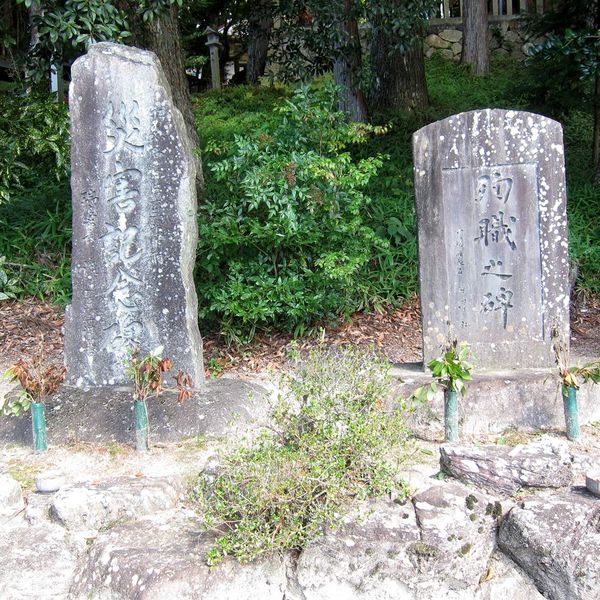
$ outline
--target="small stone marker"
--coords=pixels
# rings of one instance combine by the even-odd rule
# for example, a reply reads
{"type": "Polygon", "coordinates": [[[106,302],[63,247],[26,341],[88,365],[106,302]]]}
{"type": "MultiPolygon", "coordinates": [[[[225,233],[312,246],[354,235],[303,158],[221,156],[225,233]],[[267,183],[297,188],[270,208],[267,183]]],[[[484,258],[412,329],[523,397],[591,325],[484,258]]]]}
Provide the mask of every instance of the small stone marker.
{"type": "Polygon", "coordinates": [[[413,136],[416,205],[418,225],[424,364],[440,355],[443,347],[452,339],[468,342],[473,350],[478,368],[520,368],[550,366],[554,364],[551,342],[552,329],[556,328],[565,342],[569,341],[569,267],[562,129],[559,123],[536,114],[495,109],[488,109],[458,114],[420,129],[413,136]]]}
{"type": "Polygon", "coordinates": [[[153,53],[110,43],[98,43],[73,64],[70,97],[72,143],[73,243],[72,266],[73,300],[65,315],[65,361],[69,384],[80,386],[112,385],[126,382],[124,363],[132,346],[138,346],[144,355],[162,344],[165,356],[172,359],[176,368],[190,373],[196,388],[203,383],[202,344],[197,323],[197,300],[193,279],[197,235],[195,178],[196,164],[181,114],[173,105],[171,92],[157,57],[153,53]]]}

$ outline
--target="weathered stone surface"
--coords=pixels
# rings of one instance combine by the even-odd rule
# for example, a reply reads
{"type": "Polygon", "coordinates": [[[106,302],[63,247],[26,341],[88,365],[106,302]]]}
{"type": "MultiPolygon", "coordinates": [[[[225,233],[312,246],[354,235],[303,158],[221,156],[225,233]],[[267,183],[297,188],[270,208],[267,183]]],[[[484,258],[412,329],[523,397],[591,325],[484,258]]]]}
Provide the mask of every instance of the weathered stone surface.
{"type": "Polygon", "coordinates": [[[413,503],[401,506],[391,502],[379,501],[370,503],[357,514],[350,515],[342,527],[311,544],[300,555],[297,565],[297,580],[306,600],[321,600],[325,598],[375,600],[418,598],[422,600],[445,598],[471,600],[476,597],[480,578],[484,573],[494,546],[495,517],[484,514],[491,499],[457,484],[439,484],[417,495],[413,503]]]}
{"type": "Polygon", "coordinates": [[[454,55],[457,55],[461,54],[462,50],[462,44],[458,42],[456,42],[452,44],[451,49],[454,55]]]}
{"type": "Polygon", "coordinates": [[[501,511],[501,505],[495,503],[493,498],[479,491],[474,492],[462,485],[454,483],[446,483],[441,485],[434,486],[416,495],[413,500],[422,542],[433,548],[437,548],[438,555],[432,564],[428,559],[424,562],[429,566],[425,570],[428,579],[442,579],[452,589],[459,590],[477,585],[484,572],[495,545],[496,518],[501,511]]]}
{"type": "Polygon", "coordinates": [[[20,484],[8,474],[4,473],[0,473],[0,517],[11,516],[22,510],[24,506],[20,484]]]}
{"type": "Polygon", "coordinates": [[[120,478],[103,482],[97,485],[89,484],[85,486],[66,488],[57,492],[52,501],[50,511],[52,518],[69,530],[89,530],[105,528],[121,522],[128,521],[143,515],[172,508],[176,505],[183,492],[182,480],[174,478],[150,478],[143,477],[135,479],[127,478],[120,478]]]}
{"type": "Polygon", "coordinates": [[[477,596],[477,600],[545,600],[537,589],[530,578],[511,560],[501,552],[495,551],[489,563],[477,596]]]}
{"type": "Polygon", "coordinates": [[[429,34],[425,39],[425,43],[429,46],[433,48],[440,49],[445,49],[450,48],[450,43],[444,40],[439,36],[435,34],[429,34]]]}
{"type": "Polygon", "coordinates": [[[458,114],[420,129],[413,136],[415,184],[419,239],[420,281],[423,327],[424,363],[438,356],[449,340],[457,338],[471,344],[478,369],[553,366],[554,358],[551,348],[551,330],[556,327],[564,340],[569,340],[569,293],[566,200],[562,131],[559,123],[536,114],[495,109],[487,109],[458,114]]]}
{"type": "Polygon", "coordinates": [[[163,344],[164,354],[173,360],[176,368],[189,372],[196,387],[201,387],[204,379],[201,340],[197,323],[197,301],[193,279],[197,235],[195,181],[195,161],[182,117],[173,104],[170,89],[158,60],[153,53],[110,43],[98,43],[73,64],[70,103],[72,126],[73,251],[72,256],[73,301],[65,314],[65,360],[68,383],[82,387],[126,383],[124,364],[130,347],[138,346],[144,354],[163,344]]]}
{"type": "Polygon", "coordinates": [[[4,526],[0,535],[0,555],[1,559],[0,578],[0,599],[5,600],[66,600],[76,564],[76,556],[69,548],[63,528],[56,525],[45,524],[31,527],[21,522],[12,527],[4,526]]]}
{"type": "Polygon", "coordinates": [[[595,496],[600,497],[600,472],[596,471],[597,472],[591,472],[586,474],[586,488],[589,492],[595,496]]]}
{"type": "MultiPolygon", "coordinates": [[[[222,378],[207,383],[203,390],[197,392],[185,402],[177,403],[175,392],[167,391],[158,399],[151,397],[147,400],[150,428],[150,443],[179,441],[186,437],[200,435],[215,437],[244,432],[256,427],[256,421],[264,417],[268,409],[264,396],[265,390],[257,385],[239,380],[222,378]]],[[[98,443],[117,442],[135,444],[132,389],[126,387],[110,386],[92,389],[87,391],[75,387],[65,386],[45,404],[49,443],[68,443],[74,440],[98,443]]],[[[31,418],[26,415],[18,418],[0,420],[0,441],[31,445],[31,418]]]]}
{"type": "Polygon", "coordinates": [[[451,43],[461,42],[463,35],[462,31],[454,29],[445,29],[438,34],[441,39],[451,43]]]}
{"type": "Polygon", "coordinates": [[[519,507],[513,507],[501,524],[499,535],[499,547],[515,561],[532,578],[543,595],[552,600],[597,600],[600,587],[600,566],[597,559],[600,554],[600,503],[587,493],[571,492],[559,497],[532,498],[524,500],[519,507]]]}
{"type": "Polygon", "coordinates": [[[104,599],[161,600],[172,598],[179,600],[197,600],[203,598],[214,600],[263,600],[283,600],[286,586],[286,563],[278,554],[242,567],[234,559],[227,559],[219,566],[211,569],[206,565],[205,556],[213,540],[201,533],[198,518],[192,511],[173,510],[147,516],[135,522],[119,526],[100,534],[90,550],[87,560],[74,579],[70,597],[76,600],[96,597],[104,599]]]}
{"type": "Polygon", "coordinates": [[[443,470],[454,477],[466,483],[470,483],[504,495],[511,495],[519,489],[528,487],[537,488],[557,488],[569,486],[573,480],[572,458],[570,454],[567,442],[547,437],[532,443],[512,447],[495,445],[475,446],[455,446],[445,445],[440,448],[440,463],[443,470]]]}

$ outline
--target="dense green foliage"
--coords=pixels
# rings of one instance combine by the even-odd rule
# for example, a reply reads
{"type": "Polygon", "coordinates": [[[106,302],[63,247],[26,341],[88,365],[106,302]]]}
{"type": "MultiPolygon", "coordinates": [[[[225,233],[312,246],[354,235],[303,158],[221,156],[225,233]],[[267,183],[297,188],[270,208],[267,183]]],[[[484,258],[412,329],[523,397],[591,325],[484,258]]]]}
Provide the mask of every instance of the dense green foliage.
{"type": "Polygon", "coordinates": [[[68,174],[69,158],[69,129],[67,109],[63,104],[58,104],[48,95],[21,94],[16,91],[8,91],[0,94],[0,146],[3,150],[0,154],[0,203],[9,200],[13,192],[26,189],[34,181],[38,181],[41,172],[45,176],[59,181],[68,174]]]}
{"type": "Polygon", "coordinates": [[[200,210],[199,254],[203,257],[197,264],[198,293],[202,300],[201,317],[215,316],[223,332],[235,340],[253,334],[256,328],[278,326],[300,333],[311,321],[338,315],[358,307],[355,296],[355,279],[374,252],[382,250],[386,244],[365,222],[365,208],[370,201],[362,192],[381,164],[381,158],[370,156],[356,162],[347,151],[348,144],[365,142],[373,127],[346,123],[344,115],[336,111],[336,95],[332,86],[326,85],[319,89],[302,87],[275,107],[275,119],[248,135],[235,134],[231,143],[208,139],[205,146],[206,194],[200,210]]]}
{"type": "Polygon", "coordinates": [[[0,94],[0,144],[3,150],[0,156],[0,294],[9,297],[33,295],[64,302],[70,297],[70,261],[71,207],[67,177],[69,170],[69,123],[66,105],[54,102],[48,95],[25,94],[12,90],[0,94]]]}
{"type": "Polygon", "coordinates": [[[400,408],[390,414],[383,409],[391,393],[389,364],[351,348],[333,353],[318,347],[295,373],[284,378],[281,388],[285,390],[272,413],[268,432],[247,446],[233,449],[223,457],[216,477],[200,476],[194,494],[206,526],[219,532],[215,548],[206,556],[210,563],[218,562],[223,555],[232,555],[244,562],[264,553],[275,549],[298,549],[323,532],[324,525],[335,525],[340,519],[340,510],[346,501],[395,492],[401,500],[408,491],[398,472],[398,464],[404,457],[408,438],[400,408]]]}
{"type": "Polygon", "coordinates": [[[91,43],[110,40],[123,42],[132,36],[130,22],[131,18],[139,18],[145,21],[152,20],[168,9],[171,4],[181,5],[183,0],[126,0],[119,2],[111,0],[16,0],[16,4],[22,4],[33,11],[31,15],[31,24],[37,29],[37,39],[35,44],[22,54],[22,61],[27,65],[27,75],[31,81],[44,81],[49,73],[51,64],[69,64],[78,56],[84,53],[91,43]]]}
{"type": "MultiPolygon", "coordinates": [[[[347,147],[321,154],[313,149],[314,119],[298,123],[298,132],[288,132],[294,116],[289,114],[292,91],[282,87],[233,87],[194,98],[198,127],[203,144],[206,191],[202,203],[197,277],[203,330],[222,330],[231,337],[247,338],[258,326],[300,331],[315,321],[331,314],[344,315],[358,308],[382,309],[400,302],[417,291],[416,233],[412,181],[411,135],[418,127],[456,112],[484,107],[530,108],[522,83],[529,75],[523,66],[512,62],[495,63],[490,77],[474,78],[463,67],[435,59],[426,64],[431,106],[424,114],[379,114],[378,121],[389,125],[385,134],[367,136],[360,145],[344,140],[345,124],[338,133],[335,114],[324,130],[339,137],[347,147]],[[328,203],[338,193],[345,197],[339,217],[347,220],[339,231],[323,203],[311,214],[309,174],[324,188],[328,203]],[[322,174],[314,174],[326,159],[345,174],[336,193],[322,174]],[[251,177],[270,177],[271,196],[258,199],[251,177]],[[385,156],[376,176],[368,178],[359,160],[385,156]],[[362,247],[343,230],[363,234],[362,247]],[[293,230],[290,208],[294,209],[299,229],[293,230]],[[296,144],[293,135],[306,134],[307,140],[296,144]],[[266,215],[276,207],[272,226],[266,215]],[[283,252],[279,262],[265,258],[283,252]],[[298,255],[307,252],[305,267],[298,255]]],[[[10,202],[0,203],[0,258],[0,293],[43,296],[65,302],[69,296],[70,199],[64,172],[66,115],[60,106],[50,103],[35,104],[18,97],[11,108],[9,97],[0,93],[3,108],[0,131],[5,149],[0,159],[5,194],[10,194],[10,202]],[[21,121],[20,112],[33,115],[21,121]]],[[[572,109],[564,120],[566,153],[571,257],[579,269],[578,290],[600,293],[600,221],[597,217],[600,189],[591,183],[591,144],[593,125],[589,111],[572,109]]],[[[327,121],[322,89],[315,99],[304,98],[320,107],[314,118],[327,121]]]]}

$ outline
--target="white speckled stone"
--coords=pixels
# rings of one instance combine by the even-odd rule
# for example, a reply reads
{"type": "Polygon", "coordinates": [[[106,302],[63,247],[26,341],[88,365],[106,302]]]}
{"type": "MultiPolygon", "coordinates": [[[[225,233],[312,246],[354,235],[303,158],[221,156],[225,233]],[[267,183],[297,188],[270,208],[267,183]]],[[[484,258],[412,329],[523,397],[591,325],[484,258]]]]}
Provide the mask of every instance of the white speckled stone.
{"type": "Polygon", "coordinates": [[[562,128],[559,123],[537,114],[496,109],[487,109],[458,114],[420,129],[413,136],[416,204],[418,224],[424,363],[439,356],[447,341],[455,338],[468,342],[474,351],[477,369],[522,368],[552,366],[551,331],[556,326],[567,344],[569,337],[569,266],[562,128]]]}
{"type": "Polygon", "coordinates": [[[173,103],[170,89],[157,57],[153,53],[111,43],[98,43],[73,64],[70,97],[72,133],[73,246],[72,261],[73,300],[65,315],[65,360],[69,384],[84,387],[126,383],[124,364],[130,347],[138,346],[144,355],[163,344],[165,356],[173,360],[176,368],[190,373],[197,388],[203,383],[202,345],[197,322],[197,300],[193,279],[197,236],[195,175],[196,165],[183,119],[173,103]]]}

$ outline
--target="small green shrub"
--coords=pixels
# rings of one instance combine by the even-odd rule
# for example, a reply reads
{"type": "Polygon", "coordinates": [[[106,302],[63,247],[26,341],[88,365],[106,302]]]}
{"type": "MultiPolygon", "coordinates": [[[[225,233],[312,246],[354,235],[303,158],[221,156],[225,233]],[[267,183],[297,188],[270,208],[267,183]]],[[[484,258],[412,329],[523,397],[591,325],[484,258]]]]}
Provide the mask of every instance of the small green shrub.
{"type": "Polygon", "coordinates": [[[223,458],[220,470],[214,482],[201,476],[193,493],[206,526],[214,528],[219,534],[215,546],[207,556],[208,563],[217,563],[223,555],[231,555],[248,562],[261,554],[276,549],[298,549],[322,532],[325,526],[334,526],[338,522],[345,502],[353,498],[364,498],[397,491],[401,500],[408,494],[406,484],[399,478],[397,465],[404,457],[408,434],[403,424],[401,408],[389,414],[383,409],[390,392],[389,365],[380,359],[351,348],[330,352],[318,347],[295,373],[284,378],[284,391],[272,413],[272,424],[269,431],[249,445],[232,451],[223,458]]]}

